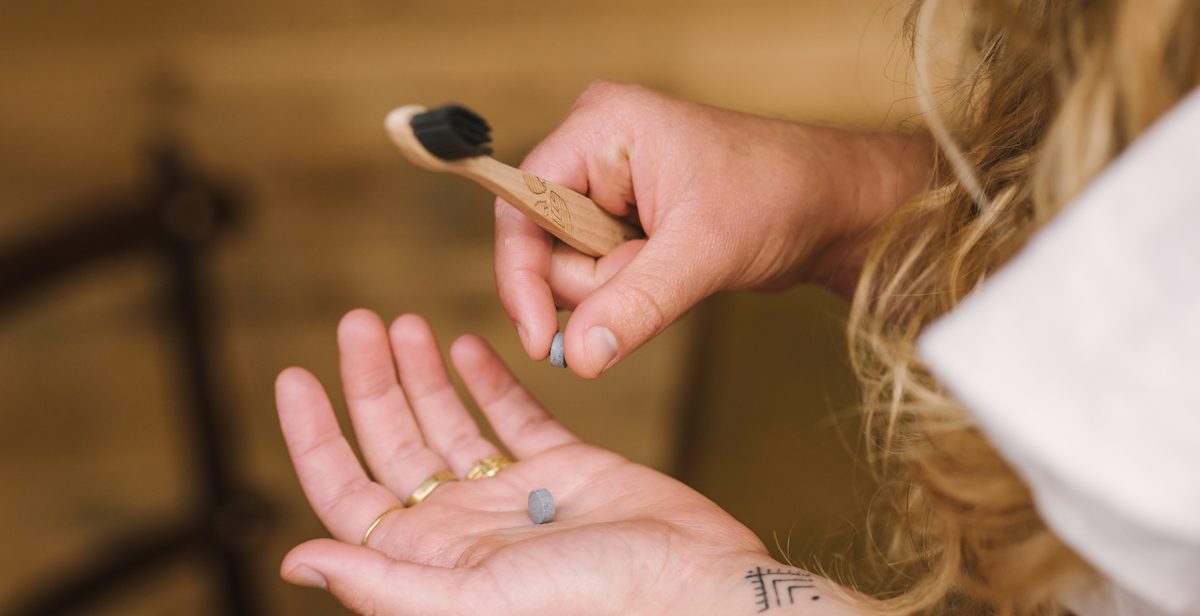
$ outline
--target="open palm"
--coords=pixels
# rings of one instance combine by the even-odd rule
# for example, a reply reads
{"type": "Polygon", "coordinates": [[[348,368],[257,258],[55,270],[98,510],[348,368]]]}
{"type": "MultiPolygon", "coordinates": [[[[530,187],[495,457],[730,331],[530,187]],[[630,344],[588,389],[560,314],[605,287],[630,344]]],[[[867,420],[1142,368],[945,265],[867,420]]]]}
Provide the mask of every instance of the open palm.
{"type": "Polygon", "coordinates": [[[751,532],[703,496],[667,476],[583,442],[547,414],[482,339],[464,335],[451,348],[451,358],[471,394],[516,462],[491,478],[442,484],[418,505],[384,515],[364,548],[359,545],[367,528],[383,512],[403,502],[427,477],[447,469],[460,478],[480,459],[500,453],[481,433],[453,388],[429,326],[419,316],[402,316],[388,330],[373,312],[354,311],[338,327],[342,377],[350,416],[370,477],[339,429],[330,401],[313,375],[296,367],[282,372],[277,383],[277,400],[283,432],[304,492],[333,538],[313,540],[294,548],[282,564],[284,578],[299,584],[326,588],[348,607],[360,613],[396,614],[659,613],[692,611],[721,563],[766,557],[765,547],[751,532]],[[527,515],[527,495],[535,488],[548,488],[559,510],[554,522],[536,526],[527,515]]]}

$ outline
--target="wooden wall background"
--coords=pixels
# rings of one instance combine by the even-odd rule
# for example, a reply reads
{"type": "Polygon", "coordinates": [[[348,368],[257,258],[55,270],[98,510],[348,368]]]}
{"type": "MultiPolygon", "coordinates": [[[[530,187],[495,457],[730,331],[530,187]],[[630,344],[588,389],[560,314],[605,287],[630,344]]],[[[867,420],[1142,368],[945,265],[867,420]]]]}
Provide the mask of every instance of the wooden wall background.
{"type": "MultiPolygon", "coordinates": [[[[591,383],[525,359],[492,290],[490,199],[481,191],[454,178],[416,172],[393,152],[380,127],[385,112],[403,102],[466,101],[493,122],[498,158],[513,162],[556,125],[575,96],[595,77],[633,81],[699,101],[777,116],[886,129],[910,117],[901,24],[907,5],[900,0],[548,1],[223,0],[189,3],[131,0],[0,1],[0,246],[81,213],[97,194],[131,189],[145,178],[143,146],[164,128],[182,136],[195,160],[218,176],[237,180],[251,206],[250,216],[213,254],[222,396],[239,439],[235,460],[246,481],[283,511],[258,558],[262,585],[275,614],[328,614],[334,604],[317,593],[287,587],[277,579],[277,563],[289,545],[322,532],[300,494],[275,425],[271,385],[277,370],[296,363],[311,368],[336,392],[334,326],[342,313],[362,305],[390,318],[409,310],[427,315],[445,343],[464,330],[487,336],[549,407],[580,434],[631,458],[679,474],[751,525],[768,543],[791,536],[791,555],[801,561],[842,549],[828,533],[843,531],[861,517],[866,485],[832,419],[854,403],[840,340],[844,306],[818,291],[722,296],[602,379],[591,383]]],[[[195,491],[184,480],[188,439],[173,413],[178,388],[153,293],[161,272],[132,258],[94,269],[70,284],[58,285],[0,319],[0,571],[0,605],[98,549],[109,532],[185,510],[195,491]]],[[[102,614],[208,614],[204,572],[186,562],[103,606],[102,614]]]]}

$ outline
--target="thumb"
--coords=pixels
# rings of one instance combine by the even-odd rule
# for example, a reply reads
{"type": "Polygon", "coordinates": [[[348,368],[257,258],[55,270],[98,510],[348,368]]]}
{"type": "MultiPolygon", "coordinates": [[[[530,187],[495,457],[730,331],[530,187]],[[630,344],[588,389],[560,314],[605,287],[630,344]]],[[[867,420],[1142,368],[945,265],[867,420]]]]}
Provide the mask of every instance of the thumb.
{"type": "Polygon", "coordinates": [[[281,565],[281,575],[286,581],[298,585],[325,589],[349,609],[360,614],[440,614],[465,609],[471,604],[464,601],[463,594],[470,586],[464,579],[467,574],[462,571],[422,565],[395,560],[373,549],[351,545],[328,539],[317,539],[299,545],[286,556],[281,565]]]}
{"type": "Polygon", "coordinates": [[[569,366],[578,374],[585,377],[596,377],[658,334],[719,287],[718,275],[697,252],[696,246],[670,241],[671,234],[660,233],[649,239],[629,263],[579,304],[571,316],[564,334],[564,348],[569,366]]]}

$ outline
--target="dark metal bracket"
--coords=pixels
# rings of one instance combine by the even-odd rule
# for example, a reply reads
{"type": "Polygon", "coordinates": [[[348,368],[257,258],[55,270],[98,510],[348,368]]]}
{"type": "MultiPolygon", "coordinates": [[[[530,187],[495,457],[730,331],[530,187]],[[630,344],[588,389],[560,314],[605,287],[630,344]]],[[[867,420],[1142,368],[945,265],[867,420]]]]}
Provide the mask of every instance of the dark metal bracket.
{"type": "Polygon", "coordinates": [[[266,502],[242,488],[231,465],[233,436],[222,420],[226,412],[218,398],[215,387],[211,297],[204,270],[204,256],[213,239],[236,222],[243,206],[231,190],[209,180],[187,165],[178,146],[164,143],[152,149],[153,179],[140,195],[87,208],[92,214],[0,251],[0,316],[34,296],[37,291],[112,257],[134,253],[164,264],[168,274],[163,286],[163,311],[175,349],[184,390],[180,408],[193,448],[198,501],[187,519],[174,521],[114,539],[102,555],[89,561],[51,587],[42,588],[4,613],[24,616],[78,613],[115,590],[148,580],[165,561],[187,557],[205,559],[214,575],[223,613],[239,616],[262,613],[251,570],[251,551],[271,515],[266,502]]]}

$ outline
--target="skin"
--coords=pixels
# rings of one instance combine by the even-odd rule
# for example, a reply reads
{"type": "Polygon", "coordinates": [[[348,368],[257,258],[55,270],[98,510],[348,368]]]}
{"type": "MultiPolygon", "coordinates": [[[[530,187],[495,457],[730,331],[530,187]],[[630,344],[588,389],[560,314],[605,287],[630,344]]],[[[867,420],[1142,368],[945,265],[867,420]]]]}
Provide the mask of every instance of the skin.
{"type": "MultiPolygon", "coordinates": [[[[745,574],[757,567],[781,569],[754,534],[705,497],[667,476],[582,441],[553,419],[516,380],[486,342],[468,335],[454,342],[449,355],[471,394],[517,463],[491,478],[443,484],[418,505],[386,515],[364,548],[357,544],[375,516],[404,500],[431,473],[448,468],[462,477],[477,458],[498,452],[485,438],[452,387],[428,323],[412,314],[400,317],[387,329],[376,314],[358,309],[341,320],[338,337],[346,402],[367,470],[362,467],[339,428],[330,401],[314,376],[299,368],[286,369],[277,380],[277,402],[284,435],[303,491],[333,538],[312,540],[294,548],[282,562],[282,577],[295,584],[327,590],[350,609],[361,614],[754,614],[762,609],[745,574]],[[546,486],[556,497],[559,516],[550,524],[534,525],[524,511],[529,490],[546,486]]],[[[842,615],[863,613],[839,601],[830,583],[814,576],[794,605],[786,600],[769,608],[778,613],[842,615]]]]}
{"type": "Polygon", "coordinates": [[[556,310],[573,310],[564,333],[567,363],[579,376],[596,377],[666,328],[704,298],[718,291],[739,289],[778,290],[799,283],[818,283],[848,296],[857,278],[872,228],[906,198],[926,185],[933,150],[927,136],[890,133],[865,133],[759,117],[678,100],[637,86],[597,81],[580,96],[560,126],[530,153],[520,168],[586,194],[611,213],[639,221],[648,239],[631,242],[596,260],[561,244],[502,200],[496,202],[495,271],[499,295],[531,359],[545,359],[557,328],[556,310]]]}
{"type": "MultiPolygon", "coordinates": [[[[283,432],[305,495],[333,538],[310,541],[292,549],[281,566],[285,580],[327,590],[354,611],[365,614],[748,614],[764,612],[841,615],[865,613],[842,602],[832,583],[774,562],[755,535],[702,495],[664,475],[582,442],[556,421],[521,387],[487,344],[471,335],[452,344],[451,360],[502,443],[518,462],[492,478],[441,485],[420,505],[385,515],[365,548],[357,544],[378,514],[403,501],[426,477],[445,469],[463,477],[476,460],[499,452],[480,432],[451,385],[429,326],[413,314],[398,318],[389,329],[371,312],[355,311],[343,318],[338,335],[346,403],[367,469],[363,468],[338,427],[330,401],[314,376],[296,367],[284,371],[277,380],[277,400],[283,432]],[[748,573],[771,569],[808,581],[795,595],[762,604],[748,573]],[[524,511],[530,489],[545,487],[555,495],[559,516],[551,524],[533,525],[524,511]]],[[[556,309],[574,310],[565,330],[567,363],[579,375],[594,378],[623,359],[710,294],[729,289],[773,290],[809,281],[849,294],[876,224],[927,181],[932,148],[923,136],[860,133],[757,117],[680,101],[634,86],[602,82],[587,88],[562,124],[527,159],[521,168],[586,194],[610,212],[638,220],[648,235],[596,260],[564,247],[501,200],[496,204],[496,277],[500,297],[532,359],[545,359],[557,326],[556,309]]]]}

